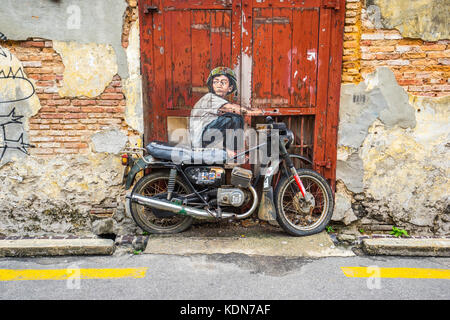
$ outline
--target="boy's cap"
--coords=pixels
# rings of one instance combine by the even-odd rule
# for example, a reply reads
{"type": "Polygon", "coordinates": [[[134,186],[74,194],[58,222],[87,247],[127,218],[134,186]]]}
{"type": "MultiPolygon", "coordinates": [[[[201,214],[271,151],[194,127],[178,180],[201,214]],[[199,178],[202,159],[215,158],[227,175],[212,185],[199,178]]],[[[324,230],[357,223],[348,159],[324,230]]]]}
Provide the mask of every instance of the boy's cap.
{"type": "Polygon", "coordinates": [[[237,78],[235,72],[231,69],[227,67],[226,67],[221,66],[214,68],[210,73],[207,80],[207,84],[211,92],[212,90],[212,79],[217,76],[224,75],[228,77],[230,81],[230,83],[233,87],[233,91],[231,93],[237,90],[237,78]]]}

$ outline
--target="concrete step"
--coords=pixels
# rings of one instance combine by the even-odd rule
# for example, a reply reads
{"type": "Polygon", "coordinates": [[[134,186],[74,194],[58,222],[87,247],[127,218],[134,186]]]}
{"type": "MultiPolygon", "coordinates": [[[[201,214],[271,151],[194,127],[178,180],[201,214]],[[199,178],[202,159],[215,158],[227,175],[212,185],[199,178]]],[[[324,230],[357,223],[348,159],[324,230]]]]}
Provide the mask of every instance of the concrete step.
{"type": "Polygon", "coordinates": [[[111,255],[114,253],[115,249],[114,241],[109,239],[22,239],[18,240],[0,240],[0,257],[17,257],[40,256],[53,256],[76,255],[111,255]]]}
{"type": "Polygon", "coordinates": [[[303,237],[297,237],[276,235],[248,235],[244,237],[235,236],[217,237],[191,237],[169,236],[150,236],[147,243],[147,246],[143,253],[152,254],[167,254],[180,255],[203,254],[222,254],[237,253],[249,255],[275,256],[294,257],[319,257],[342,256],[354,256],[355,254],[350,250],[336,247],[326,231],[315,235],[303,237]]]}
{"type": "Polygon", "coordinates": [[[443,238],[439,239],[423,239],[401,238],[397,239],[389,238],[375,238],[371,239],[364,239],[362,242],[362,248],[365,253],[369,255],[384,255],[407,256],[421,256],[444,257],[450,257],[450,239],[443,238]]]}

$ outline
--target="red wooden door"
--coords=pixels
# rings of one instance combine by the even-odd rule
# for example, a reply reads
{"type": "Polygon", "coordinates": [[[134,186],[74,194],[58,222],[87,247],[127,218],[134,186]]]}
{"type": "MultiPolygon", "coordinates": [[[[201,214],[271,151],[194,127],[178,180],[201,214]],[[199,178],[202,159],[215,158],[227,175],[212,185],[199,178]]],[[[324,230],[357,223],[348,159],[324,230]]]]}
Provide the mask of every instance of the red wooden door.
{"type": "MultiPolygon", "coordinates": [[[[335,185],[335,174],[338,114],[345,0],[140,0],[141,56],[144,92],[145,140],[167,139],[167,116],[189,116],[190,110],[198,99],[206,92],[205,82],[211,68],[221,65],[230,66],[238,75],[239,94],[235,99],[238,104],[264,109],[266,115],[272,115],[289,123],[296,136],[295,151],[313,158],[315,169],[319,171],[335,185]]],[[[252,122],[263,120],[259,117],[252,122]]]]}
{"type": "Polygon", "coordinates": [[[239,38],[231,35],[240,33],[239,24],[241,13],[234,9],[231,0],[208,0],[194,1],[160,0],[142,0],[139,4],[141,36],[141,53],[144,93],[144,102],[145,140],[158,139],[167,140],[167,117],[174,116],[188,117],[193,106],[208,90],[205,83],[211,69],[219,65],[232,66],[240,50],[239,38]]]}

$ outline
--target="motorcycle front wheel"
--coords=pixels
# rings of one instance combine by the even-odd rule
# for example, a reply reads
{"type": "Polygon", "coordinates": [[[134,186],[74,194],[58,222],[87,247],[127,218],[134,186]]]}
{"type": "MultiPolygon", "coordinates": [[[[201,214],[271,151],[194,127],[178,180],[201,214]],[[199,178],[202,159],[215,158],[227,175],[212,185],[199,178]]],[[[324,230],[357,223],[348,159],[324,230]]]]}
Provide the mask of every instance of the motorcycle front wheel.
{"type": "MultiPolygon", "coordinates": [[[[151,208],[131,201],[130,206],[130,211],[133,218],[137,225],[146,232],[162,234],[170,234],[182,232],[189,228],[193,222],[193,218],[189,216],[179,215],[175,215],[163,218],[155,216],[151,208]]],[[[132,194],[137,194],[150,197],[167,192],[169,179],[169,172],[155,172],[145,176],[138,181],[132,191],[132,194]]],[[[177,176],[174,191],[177,195],[190,194],[190,187],[177,176]]]]}
{"type": "Polygon", "coordinates": [[[298,174],[306,190],[305,198],[301,193],[297,185],[293,176],[283,177],[279,182],[276,188],[275,195],[275,201],[277,212],[277,220],[280,226],[288,233],[294,236],[305,236],[315,234],[323,231],[331,219],[333,212],[334,204],[332,192],[331,188],[326,180],[318,173],[309,169],[297,169],[298,174]]]}

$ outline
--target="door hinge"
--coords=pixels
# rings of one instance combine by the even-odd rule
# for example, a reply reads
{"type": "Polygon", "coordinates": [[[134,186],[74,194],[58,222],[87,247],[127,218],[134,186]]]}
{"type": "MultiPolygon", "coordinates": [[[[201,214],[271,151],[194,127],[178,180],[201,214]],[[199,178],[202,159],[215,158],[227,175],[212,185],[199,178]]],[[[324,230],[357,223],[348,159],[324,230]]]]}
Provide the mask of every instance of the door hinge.
{"type": "Polygon", "coordinates": [[[330,169],[331,167],[331,160],[329,159],[325,161],[316,161],[315,164],[320,167],[325,167],[326,169],[330,169]]]}
{"type": "Polygon", "coordinates": [[[340,8],[340,0],[322,0],[322,7],[325,8],[329,8],[337,10],[341,9],[340,8]]]}

